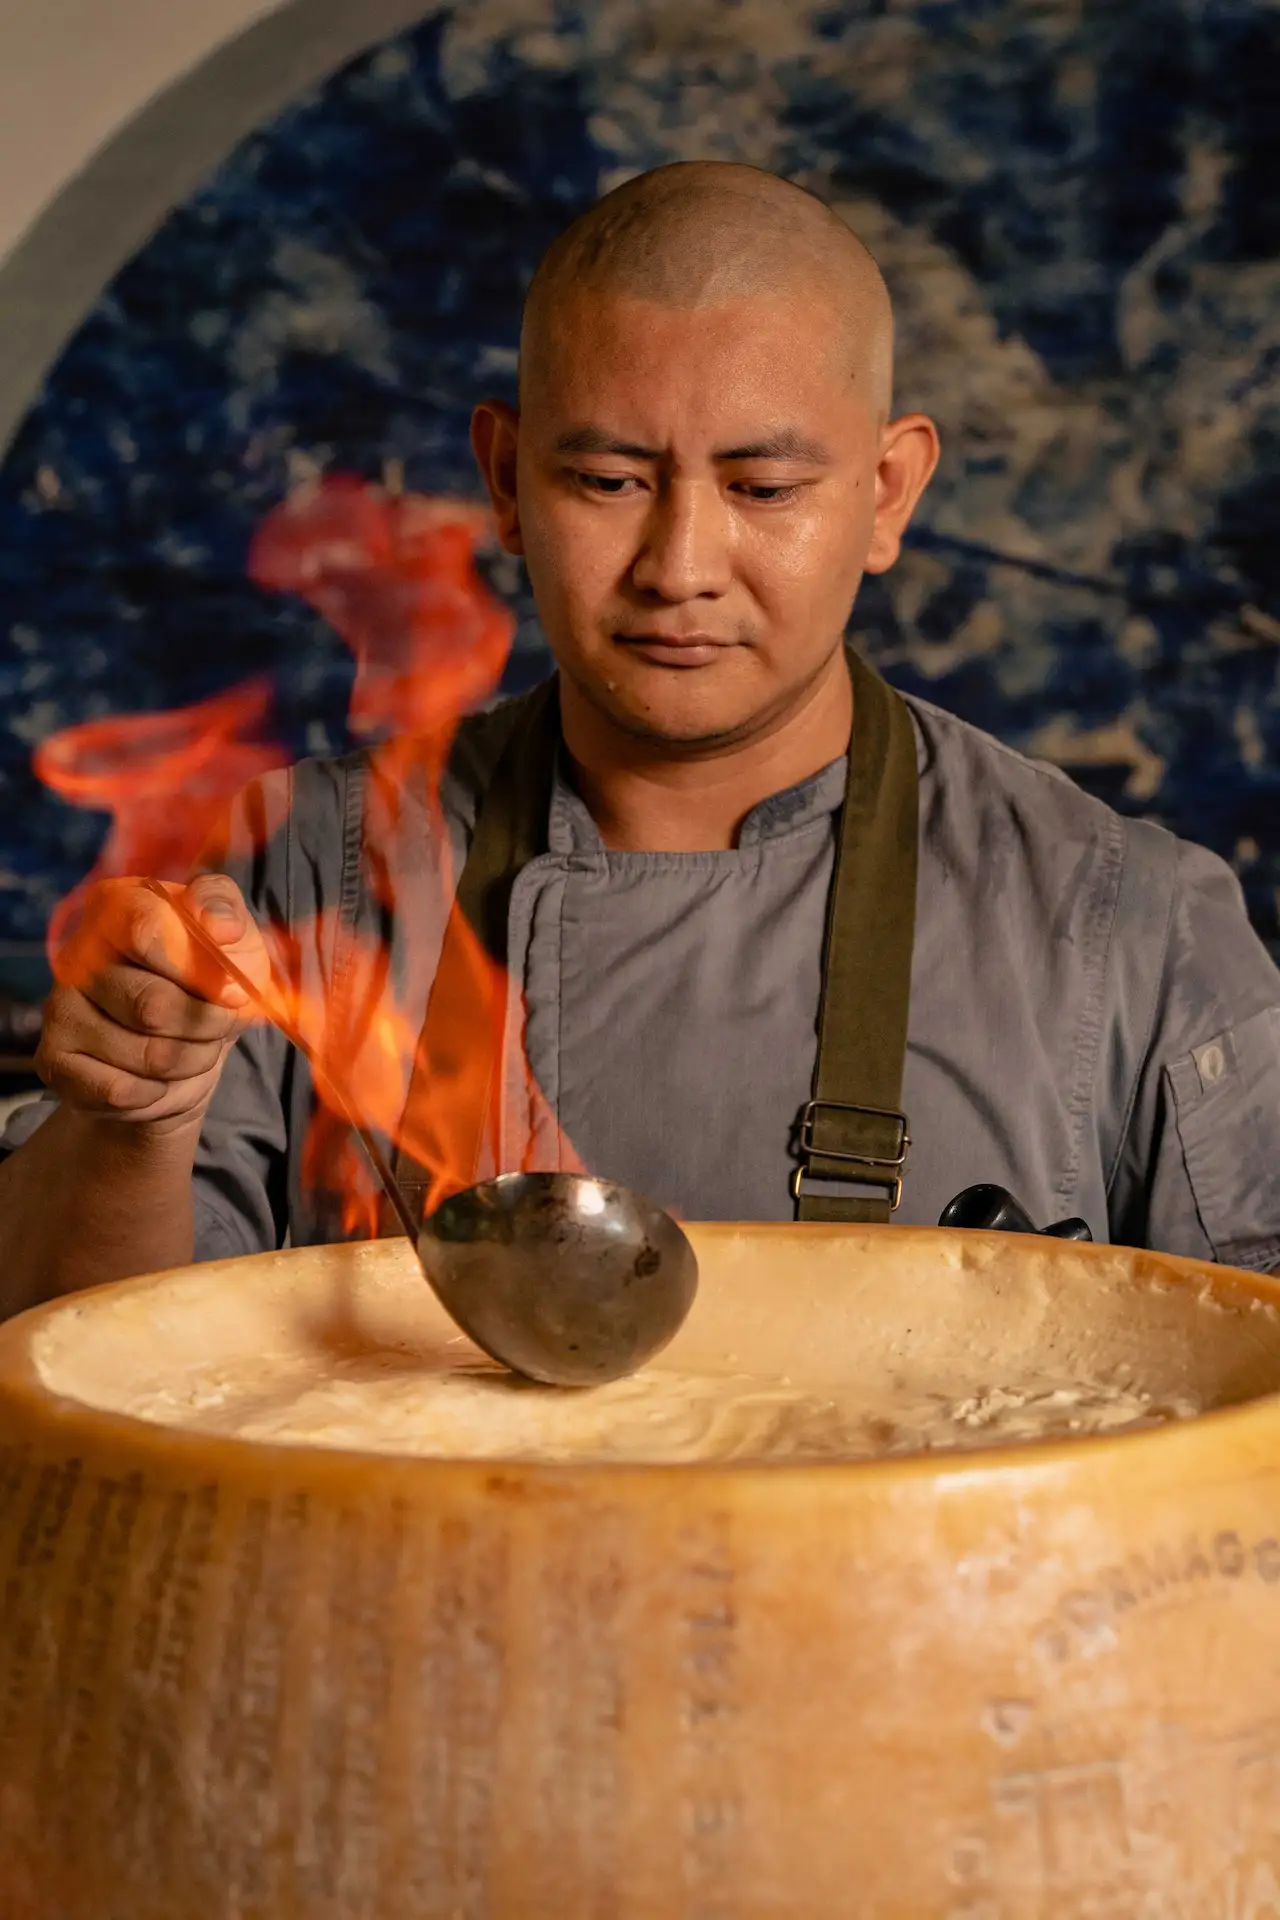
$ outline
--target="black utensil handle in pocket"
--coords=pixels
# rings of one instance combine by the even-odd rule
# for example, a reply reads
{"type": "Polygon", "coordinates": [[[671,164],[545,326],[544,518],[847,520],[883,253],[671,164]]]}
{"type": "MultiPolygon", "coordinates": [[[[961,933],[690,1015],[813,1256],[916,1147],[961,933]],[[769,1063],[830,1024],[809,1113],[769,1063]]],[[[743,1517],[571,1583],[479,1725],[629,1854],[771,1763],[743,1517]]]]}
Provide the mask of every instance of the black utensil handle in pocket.
{"type": "Polygon", "coordinates": [[[941,1227],[1029,1233],[1077,1241],[1092,1241],[1091,1229],[1082,1218],[1074,1216],[1037,1230],[1024,1208],[1006,1189],[995,1184],[979,1183],[966,1188],[945,1207],[938,1221],[941,1227]]]}

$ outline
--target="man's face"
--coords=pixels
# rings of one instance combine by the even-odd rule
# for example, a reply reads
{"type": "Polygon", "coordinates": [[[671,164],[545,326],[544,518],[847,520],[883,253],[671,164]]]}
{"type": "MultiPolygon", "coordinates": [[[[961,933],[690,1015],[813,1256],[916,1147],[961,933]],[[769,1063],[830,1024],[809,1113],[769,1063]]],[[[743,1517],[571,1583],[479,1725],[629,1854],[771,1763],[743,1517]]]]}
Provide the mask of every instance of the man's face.
{"type": "Polygon", "coordinates": [[[882,435],[867,400],[867,383],[852,378],[850,334],[834,311],[788,299],[749,299],[691,312],[629,298],[579,295],[559,310],[539,366],[526,376],[521,415],[504,410],[486,461],[504,545],[524,554],[544,631],[564,675],[593,706],[629,733],[681,746],[749,738],[780,724],[833,665],[863,570],[892,562],[875,552],[882,435]],[[503,436],[512,489],[493,477],[504,466],[503,436]]]}

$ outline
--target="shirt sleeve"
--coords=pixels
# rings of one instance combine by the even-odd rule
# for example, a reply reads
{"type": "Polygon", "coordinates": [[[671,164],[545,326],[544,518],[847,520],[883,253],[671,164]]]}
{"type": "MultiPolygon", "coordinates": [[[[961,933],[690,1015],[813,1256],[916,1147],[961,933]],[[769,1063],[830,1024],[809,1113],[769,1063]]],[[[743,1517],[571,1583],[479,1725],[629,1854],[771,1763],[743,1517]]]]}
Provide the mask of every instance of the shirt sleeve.
{"type": "Polygon", "coordinates": [[[1280,973],[1249,924],[1239,883],[1226,863],[1200,846],[1179,842],[1164,967],[1156,996],[1150,1041],[1136,1083],[1132,1109],[1111,1187],[1111,1236],[1118,1242],[1264,1271],[1280,1267],[1280,973]]]}
{"type": "Polygon", "coordinates": [[[0,1161],[15,1151],[31,1137],[57,1104],[52,1095],[45,1092],[12,1108],[0,1133],[0,1161]]]}
{"type": "MultiPolygon", "coordinates": [[[[198,1261],[269,1250],[282,1244],[288,1226],[288,1102],[294,1065],[288,1044],[276,1029],[259,1022],[245,1031],[229,1055],[203,1125],[193,1171],[194,1257],[198,1261]]],[[[253,784],[232,804],[222,828],[198,865],[205,871],[225,871],[235,879],[263,927],[289,922],[287,840],[290,781],[283,773],[253,784]]],[[[15,1111],[0,1136],[0,1159],[21,1147],[58,1106],[54,1096],[47,1094],[15,1111]]]]}
{"type": "MultiPolygon", "coordinates": [[[[259,1020],[246,1030],[228,1056],[202,1128],[193,1173],[196,1261],[268,1250],[282,1245],[288,1229],[288,1103],[292,1066],[291,1049],[277,1029],[259,1020]]],[[[239,794],[197,864],[199,870],[225,872],[236,881],[271,946],[271,928],[291,924],[288,850],[293,793],[292,770],[266,775],[239,794]]]]}
{"type": "Polygon", "coordinates": [[[288,1149],[284,1080],[288,1067],[285,1042],[275,1029],[259,1025],[246,1032],[230,1053],[205,1119],[197,1151],[192,1184],[196,1261],[268,1250],[283,1244],[288,1218],[286,1173],[288,1149]]]}
{"type": "MultiPolygon", "coordinates": [[[[285,1044],[275,1029],[255,1027],[242,1036],[229,1056],[202,1129],[193,1173],[194,1255],[196,1262],[266,1250],[281,1245],[287,1219],[286,1170],[288,1144],[282,1083],[290,1063],[280,1057],[285,1044]]],[[[0,1160],[22,1147],[57,1108],[56,1098],[47,1093],[13,1111],[0,1134],[0,1160]]]]}

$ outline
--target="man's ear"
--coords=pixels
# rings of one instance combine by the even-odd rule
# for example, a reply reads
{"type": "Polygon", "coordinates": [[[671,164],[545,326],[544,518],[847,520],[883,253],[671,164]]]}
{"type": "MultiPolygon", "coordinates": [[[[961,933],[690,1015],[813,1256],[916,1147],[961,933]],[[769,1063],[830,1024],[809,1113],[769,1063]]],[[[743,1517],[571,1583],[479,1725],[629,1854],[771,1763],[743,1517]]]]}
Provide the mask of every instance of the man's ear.
{"type": "Polygon", "coordinates": [[[883,433],[876,475],[876,515],[865,570],[871,573],[881,573],[893,565],[899,555],[903,533],[937,463],[940,449],[937,428],[924,414],[910,414],[891,422],[883,433]]]}
{"type": "Polygon", "coordinates": [[[484,400],[473,411],[470,434],[473,453],[490,495],[500,545],[507,552],[518,555],[523,552],[516,492],[516,461],[520,415],[515,408],[500,400],[484,400]]]}

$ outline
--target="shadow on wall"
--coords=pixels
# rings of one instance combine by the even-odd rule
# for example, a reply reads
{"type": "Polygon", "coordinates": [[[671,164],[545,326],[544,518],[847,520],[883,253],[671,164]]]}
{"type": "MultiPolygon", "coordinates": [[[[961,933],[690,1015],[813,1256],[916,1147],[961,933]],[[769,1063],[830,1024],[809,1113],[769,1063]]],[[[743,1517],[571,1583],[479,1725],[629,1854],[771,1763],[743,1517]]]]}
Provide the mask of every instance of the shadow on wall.
{"type": "MultiPolygon", "coordinates": [[[[554,13],[539,0],[473,0],[364,55],[246,141],[119,275],[59,360],[0,471],[0,943],[39,943],[51,908],[92,863],[105,823],[48,795],[30,772],[31,750],[54,730],[107,713],[182,706],[264,672],[274,683],[273,729],[295,754],[344,747],[351,656],[307,604],[258,591],[245,574],[252,531],[292,486],[327,469],[398,477],[421,493],[476,496],[466,423],[479,391],[513,394],[518,303],[541,248],[596,192],[669,158],[740,157],[810,184],[844,211],[882,260],[900,317],[899,402],[939,418],[947,452],[910,550],[888,579],[867,583],[854,623],[891,679],[1060,764],[1121,810],[1157,817],[1234,861],[1261,933],[1280,948],[1280,545],[1280,426],[1275,118],[1266,91],[1280,55],[1280,16],[1262,0],[1139,0],[1125,9],[915,0],[892,7],[778,7],[775,0],[607,0],[554,13]]],[[[519,619],[509,685],[539,678],[547,661],[518,568],[493,558],[488,576],[519,619]]]]}

